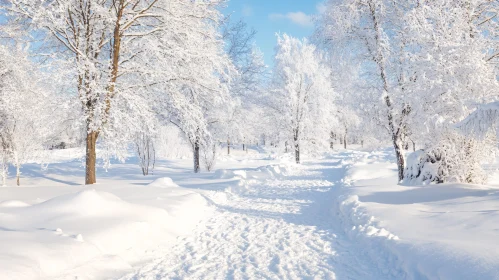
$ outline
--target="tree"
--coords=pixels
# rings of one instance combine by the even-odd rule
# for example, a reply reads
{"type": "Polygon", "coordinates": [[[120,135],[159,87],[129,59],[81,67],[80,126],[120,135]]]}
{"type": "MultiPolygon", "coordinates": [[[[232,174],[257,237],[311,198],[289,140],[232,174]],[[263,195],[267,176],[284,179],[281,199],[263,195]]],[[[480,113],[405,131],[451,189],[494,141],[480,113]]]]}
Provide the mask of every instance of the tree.
{"type": "Polygon", "coordinates": [[[429,1],[346,0],[340,1],[332,0],[327,3],[326,8],[317,24],[317,34],[320,41],[330,50],[342,49],[351,62],[360,63],[360,68],[363,87],[359,87],[365,111],[376,124],[386,129],[393,145],[397,161],[399,180],[404,179],[405,161],[405,152],[411,142],[415,147],[415,140],[423,145],[434,140],[437,133],[465,116],[473,106],[470,100],[487,98],[496,83],[491,65],[487,63],[492,47],[486,34],[496,34],[494,30],[484,31],[485,26],[494,24],[492,9],[496,1],[451,1],[447,0],[429,1]]]}
{"type": "Polygon", "coordinates": [[[403,72],[403,63],[398,63],[402,57],[399,51],[404,51],[403,34],[400,29],[399,8],[398,4],[392,1],[378,0],[347,0],[339,2],[331,0],[327,4],[319,25],[318,32],[325,43],[341,42],[337,44],[344,46],[347,41],[356,47],[350,52],[351,56],[362,60],[372,80],[371,100],[375,104],[379,104],[378,100],[383,100],[384,106],[382,113],[384,117],[383,125],[389,131],[397,160],[399,180],[403,179],[405,161],[403,150],[406,120],[411,111],[411,107],[402,101],[398,103],[397,93],[401,91],[401,83],[397,79],[403,72]]]}
{"type": "Polygon", "coordinates": [[[210,1],[177,1],[169,3],[169,8],[176,12],[165,18],[165,28],[155,35],[155,39],[142,46],[143,50],[138,57],[149,66],[148,75],[143,78],[147,80],[148,90],[156,92],[152,106],[153,110],[160,116],[161,121],[172,123],[182,131],[190,143],[193,151],[194,172],[200,172],[201,149],[209,143],[213,143],[213,132],[209,127],[220,119],[221,112],[230,104],[229,87],[231,75],[235,70],[229,57],[224,51],[224,44],[220,31],[222,16],[218,8],[223,0],[212,0],[210,1]]]}
{"type": "Polygon", "coordinates": [[[276,49],[275,64],[273,75],[272,94],[274,108],[278,110],[281,115],[280,121],[286,130],[287,137],[293,144],[296,162],[300,164],[301,143],[306,141],[311,142],[324,142],[328,147],[328,120],[334,106],[333,102],[334,94],[330,81],[330,71],[322,62],[321,53],[316,52],[316,47],[305,39],[299,40],[285,34],[277,36],[278,41],[276,49]]]}
{"type": "Polygon", "coordinates": [[[156,157],[156,151],[154,146],[154,142],[153,138],[149,135],[145,133],[136,136],[135,143],[138,159],[139,157],[139,164],[141,168],[142,172],[144,176],[149,175],[149,171],[154,169],[156,157]]]}
{"type": "Polygon", "coordinates": [[[99,135],[103,132],[112,112],[112,101],[118,95],[123,93],[118,86],[119,81],[129,74],[134,69],[126,69],[125,64],[136,54],[130,51],[137,40],[156,31],[161,23],[159,19],[164,10],[159,9],[163,1],[155,0],[150,1],[142,0],[136,0],[132,3],[124,0],[71,0],[53,1],[11,0],[10,5],[6,7],[11,12],[11,16],[22,17],[26,18],[31,27],[35,27],[45,34],[49,40],[58,42],[60,47],[64,50],[66,55],[65,59],[70,59],[75,69],[75,85],[81,104],[87,132],[86,143],[86,169],[85,184],[92,184],[96,183],[95,169],[96,165],[96,145],[99,135]]]}
{"type": "Polygon", "coordinates": [[[217,31],[220,18],[218,8],[222,0],[195,1],[137,0],[73,0],[51,1],[13,0],[5,7],[13,17],[23,17],[30,26],[38,28],[46,36],[45,40],[57,45],[53,48],[52,59],[69,59],[75,72],[74,87],[79,96],[87,132],[86,147],[86,184],[95,184],[96,149],[97,139],[114,142],[108,148],[116,148],[121,143],[132,141],[138,129],[129,115],[140,116],[147,120],[152,115],[166,119],[181,117],[176,123],[186,131],[195,148],[207,134],[202,109],[211,103],[219,103],[222,95],[212,96],[217,92],[223,91],[219,85],[228,66],[214,60],[225,59],[221,53],[220,38],[217,31]],[[58,50],[64,50],[63,58],[58,50]],[[126,128],[135,128],[131,132],[126,128]]]}
{"type": "Polygon", "coordinates": [[[44,82],[48,77],[42,74],[40,65],[30,60],[27,53],[22,44],[15,42],[11,44],[0,45],[0,113],[1,117],[0,126],[0,150],[2,161],[2,172],[3,184],[6,185],[8,166],[9,162],[16,167],[16,177],[17,185],[20,185],[21,166],[25,162],[36,159],[36,155],[43,149],[44,141],[49,137],[49,128],[54,123],[48,119],[54,108],[50,102],[55,99],[44,82]]]}
{"type": "Polygon", "coordinates": [[[254,38],[257,32],[253,29],[249,29],[246,23],[242,21],[232,23],[227,19],[222,29],[222,35],[225,42],[225,50],[237,71],[233,75],[229,90],[231,98],[231,104],[223,109],[220,115],[221,119],[213,123],[212,128],[220,139],[227,138],[227,150],[230,154],[230,144],[243,141],[243,149],[246,143],[254,142],[257,139],[256,132],[259,123],[254,121],[255,113],[258,109],[258,98],[261,94],[263,90],[263,83],[266,76],[266,72],[267,68],[263,60],[263,54],[255,47],[254,38]]]}

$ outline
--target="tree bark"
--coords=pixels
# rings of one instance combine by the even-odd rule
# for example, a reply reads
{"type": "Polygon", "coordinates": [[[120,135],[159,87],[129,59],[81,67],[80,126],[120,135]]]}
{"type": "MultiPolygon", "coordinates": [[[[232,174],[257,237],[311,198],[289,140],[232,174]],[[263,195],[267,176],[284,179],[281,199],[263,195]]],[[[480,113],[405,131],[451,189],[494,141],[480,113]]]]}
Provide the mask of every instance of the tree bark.
{"type": "Polygon", "coordinates": [[[227,154],[230,155],[230,141],[231,140],[227,139],[227,154]]]}
{"type": "Polygon", "coordinates": [[[87,132],[86,145],[86,170],[85,183],[86,185],[95,184],[96,182],[96,143],[98,135],[99,134],[95,131],[89,131],[91,132],[87,132]]]}
{"type": "Polygon", "coordinates": [[[333,150],[334,148],[334,143],[335,137],[334,132],[331,131],[330,134],[330,149],[333,150]]]}
{"type": "Polygon", "coordinates": [[[199,138],[197,137],[194,144],[194,171],[195,173],[199,173],[200,171],[200,149],[199,138]]]}
{"type": "Polygon", "coordinates": [[[301,163],[300,162],[300,148],[299,143],[295,143],[295,159],[297,164],[301,163]]]}
{"type": "Polygon", "coordinates": [[[295,129],[294,132],[294,137],[295,155],[295,159],[297,164],[300,164],[300,151],[299,138],[299,134],[298,129],[295,129]]]}
{"type": "Polygon", "coordinates": [[[396,138],[394,134],[394,144],[397,162],[398,168],[398,176],[399,182],[403,180],[404,178],[405,160],[404,155],[402,151],[402,145],[400,145],[399,141],[395,140],[396,138]]]}
{"type": "Polygon", "coordinates": [[[347,134],[345,133],[343,142],[344,146],[344,149],[347,149],[347,134]]]}

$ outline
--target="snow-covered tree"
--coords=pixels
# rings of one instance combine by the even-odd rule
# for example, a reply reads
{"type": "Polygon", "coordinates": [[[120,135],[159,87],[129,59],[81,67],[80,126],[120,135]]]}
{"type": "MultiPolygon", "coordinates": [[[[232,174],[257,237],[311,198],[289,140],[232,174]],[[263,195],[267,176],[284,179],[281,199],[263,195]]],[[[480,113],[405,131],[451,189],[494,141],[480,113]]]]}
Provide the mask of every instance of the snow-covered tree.
{"type": "Polygon", "coordinates": [[[389,131],[396,154],[400,181],[402,180],[405,163],[403,149],[406,120],[411,111],[410,106],[397,98],[402,88],[398,80],[401,70],[398,63],[403,47],[400,35],[400,17],[398,4],[394,1],[376,0],[351,0],[339,1],[331,0],[326,3],[324,11],[318,25],[318,33],[324,42],[349,48],[350,58],[362,61],[363,67],[370,82],[370,89],[366,91],[363,97],[366,102],[372,103],[373,117],[383,117],[382,125],[389,131]]]}
{"type": "Polygon", "coordinates": [[[254,38],[256,31],[248,28],[247,24],[243,21],[239,21],[235,23],[227,21],[223,28],[222,33],[225,44],[225,49],[237,71],[233,77],[230,86],[231,106],[226,107],[221,120],[215,123],[214,128],[218,133],[218,138],[223,139],[227,138],[227,150],[230,154],[230,147],[231,143],[242,143],[245,149],[245,143],[255,142],[257,138],[259,123],[254,121],[259,108],[258,99],[263,90],[263,84],[266,73],[266,66],[263,60],[263,55],[255,46],[254,38]]]}
{"type": "MultiPolygon", "coordinates": [[[[135,46],[140,38],[156,31],[161,23],[158,17],[165,12],[160,5],[165,2],[157,0],[150,1],[142,0],[131,1],[119,0],[102,1],[98,0],[70,0],[54,1],[12,0],[6,8],[11,12],[11,16],[27,18],[31,28],[36,28],[46,35],[46,40],[59,43],[58,47],[64,51],[63,59],[69,59],[75,70],[74,88],[78,94],[87,131],[86,147],[86,184],[94,184],[96,180],[95,172],[97,139],[109,122],[113,102],[116,96],[127,94],[125,90],[119,86],[119,82],[138,69],[125,65],[137,54],[135,46]]],[[[54,52],[54,56],[60,56],[59,52],[54,52]]]]}
{"type": "Polygon", "coordinates": [[[323,62],[321,53],[305,39],[300,40],[284,34],[277,36],[278,41],[276,49],[275,64],[273,75],[271,97],[273,101],[273,107],[279,112],[281,125],[285,128],[285,138],[292,143],[296,162],[300,164],[300,153],[305,142],[328,145],[329,131],[328,122],[334,107],[334,93],[330,81],[330,71],[323,62]]]}
{"type": "Polygon", "coordinates": [[[82,116],[87,132],[86,147],[86,184],[95,184],[96,147],[97,139],[104,139],[110,149],[124,149],[122,143],[131,143],[141,128],[150,129],[159,115],[161,120],[172,119],[186,132],[194,147],[199,145],[203,137],[209,137],[204,109],[222,102],[226,79],[225,71],[231,66],[223,54],[223,47],[218,24],[221,18],[219,9],[222,0],[193,1],[139,0],[72,0],[52,1],[12,0],[4,7],[12,17],[24,17],[31,28],[35,27],[53,47],[51,59],[64,59],[74,67],[74,92],[78,93],[82,116]],[[133,120],[137,117],[149,121],[136,126],[133,120]]]}
{"type": "Polygon", "coordinates": [[[330,0],[326,4],[317,26],[317,34],[320,41],[331,51],[343,50],[346,59],[353,64],[359,64],[360,80],[358,91],[363,92],[357,99],[365,115],[369,116],[369,120],[388,133],[394,148],[398,166],[399,180],[404,179],[405,161],[405,151],[410,145],[431,146],[440,132],[466,116],[475,105],[477,100],[488,100],[497,83],[493,66],[488,62],[493,57],[490,53],[493,48],[490,42],[492,30],[486,31],[485,26],[495,25],[491,6],[493,1],[462,1],[440,0],[433,1],[341,0],[330,0]]]}
{"type": "MultiPolygon", "coordinates": [[[[49,87],[45,82],[48,76],[43,74],[40,66],[30,59],[26,50],[21,44],[0,45],[0,142],[2,165],[2,172],[3,184],[6,184],[8,163],[12,163],[16,168],[17,185],[20,185],[21,166],[28,161],[38,159],[43,148],[44,143],[51,135],[49,129],[55,122],[49,119],[52,115],[54,96],[50,94],[49,87]]],[[[59,109],[63,111],[63,106],[59,109]]]]}
{"type": "Polygon", "coordinates": [[[151,68],[141,77],[147,81],[145,90],[155,92],[153,100],[152,108],[160,117],[160,121],[172,123],[182,131],[190,143],[193,151],[194,171],[199,173],[200,169],[201,149],[208,143],[213,143],[213,132],[209,127],[220,120],[220,115],[230,103],[229,88],[230,76],[235,70],[229,57],[224,51],[224,42],[220,32],[220,26],[222,18],[219,8],[223,1],[219,0],[209,1],[173,1],[168,3],[168,8],[172,13],[163,18],[165,28],[149,39],[147,44],[142,46],[143,51],[136,57],[151,68]]]}

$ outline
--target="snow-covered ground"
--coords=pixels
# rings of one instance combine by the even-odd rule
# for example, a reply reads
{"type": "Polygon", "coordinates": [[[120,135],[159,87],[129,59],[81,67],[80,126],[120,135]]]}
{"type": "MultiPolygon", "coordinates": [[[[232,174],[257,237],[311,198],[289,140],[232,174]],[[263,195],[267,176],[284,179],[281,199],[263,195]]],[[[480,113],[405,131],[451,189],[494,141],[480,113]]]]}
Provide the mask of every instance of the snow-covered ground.
{"type": "Polygon", "coordinates": [[[259,148],[246,153],[236,149],[217,163],[217,170],[210,173],[192,174],[190,159],[158,161],[153,175],[144,177],[133,160],[124,164],[114,163],[108,171],[99,170],[98,184],[88,187],[82,186],[83,169],[78,159],[82,151],[71,149],[52,152],[56,162],[43,169],[34,164],[23,167],[22,187],[0,187],[0,279],[281,279],[499,279],[499,244],[497,240],[499,225],[499,189],[493,185],[497,181],[494,176],[490,186],[458,185],[449,184],[409,187],[396,185],[396,168],[390,151],[340,151],[319,159],[305,160],[301,166],[290,163],[291,157],[272,155],[259,148]]]}
{"type": "Polygon", "coordinates": [[[349,162],[344,180],[344,187],[338,190],[337,211],[349,235],[360,242],[374,259],[378,259],[378,266],[384,270],[403,273],[403,279],[499,279],[499,182],[493,173],[489,181],[490,185],[448,184],[417,186],[405,186],[397,185],[397,168],[390,150],[369,153],[353,152],[348,156],[349,162]]]}

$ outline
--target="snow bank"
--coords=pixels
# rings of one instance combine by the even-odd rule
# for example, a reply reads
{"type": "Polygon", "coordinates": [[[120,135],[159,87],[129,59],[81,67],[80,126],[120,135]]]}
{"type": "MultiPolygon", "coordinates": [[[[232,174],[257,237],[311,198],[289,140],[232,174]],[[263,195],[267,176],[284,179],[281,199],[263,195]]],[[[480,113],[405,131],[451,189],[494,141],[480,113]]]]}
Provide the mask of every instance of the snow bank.
{"type": "Polygon", "coordinates": [[[499,279],[499,245],[497,241],[497,225],[499,221],[499,191],[496,187],[460,184],[427,185],[410,187],[397,185],[397,172],[395,164],[375,160],[370,156],[356,158],[357,162],[348,164],[342,187],[336,190],[334,208],[345,231],[350,238],[360,244],[378,267],[391,279],[499,279]]]}
{"type": "Polygon", "coordinates": [[[407,273],[399,268],[402,262],[398,255],[392,250],[394,245],[393,241],[398,240],[400,238],[384,228],[379,226],[373,216],[369,215],[367,210],[362,207],[357,195],[339,196],[337,202],[336,209],[346,233],[352,239],[360,243],[366,252],[384,274],[389,275],[395,279],[407,279],[407,273]]]}
{"type": "Polygon", "coordinates": [[[175,183],[174,183],[172,179],[168,177],[164,177],[157,179],[153,182],[147,185],[151,187],[167,188],[176,187],[180,187],[175,183]]]}
{"type": "Polygon", "coordinates": [[[261,176],[257,176],[260,174],[256,174],[257,178],[281,178],[287,176],[290,169],[291,165],[278,164],[276,165],[269,165],[258,168],[257,171],[262,173],[261,176]]]}
{"type": "MultiPolygon", "coordinates": [[[[99,186],[99,190],[93,189],[86,189],[56,196],[46,201],[32,205],[21,201],[9,200],[0,203],[0,243],[3,247],[0,251],[0,270],[2,279],[37,279],[41,278],[58,279],[73,279],[76,275],[83,279],[102,279],[126,273],[138,262],[152,257],[151,250],[161,247],[170,246],[177,236],[189,232],[203,218],[210,212],[207,201],[199,194],[183,189],[172,191],[171,187],[179,187],[169,178],[161,178],[148,185],[158,187],[147,191],[149,203],[160,207],[153,207],[127,201],[115,195],[126,191],[115,186],[103,187],[99,186]],[[112,193],[101,189],[109,189],[112,193]]],[[[140,192],[144,187],[135,187],[135,192],[140,192]]]]}
{"type": "Polygon", "coordinates": [[[287,164],[281,163],[282,164],[267,165],[256,168],[238,169],[234,170],[224,169],[220,169],[215,171],[212,178],[215,179],[236,180],[237,183],[228,185],[224,190],[229,193],[240,194],[246,192],[251,185],[260,181],[258,180],[263,180],[278,179],[286,177],[292,169],[291,164],[287,164]]]}

